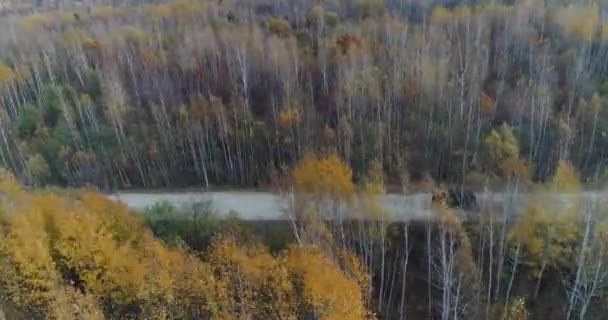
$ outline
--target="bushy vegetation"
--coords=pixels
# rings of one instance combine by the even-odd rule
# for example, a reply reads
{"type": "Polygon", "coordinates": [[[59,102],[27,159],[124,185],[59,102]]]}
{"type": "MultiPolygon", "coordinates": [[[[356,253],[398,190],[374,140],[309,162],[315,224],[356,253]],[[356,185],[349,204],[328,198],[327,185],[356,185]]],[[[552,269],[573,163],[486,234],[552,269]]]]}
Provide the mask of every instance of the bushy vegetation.
{"type": "Polygon", "coordinates": [[[215,211],[211,201],[197,202],[182,205],[181,207],[177,207],[166,201],[157,203],[150,207],[145,209],[143,213],[143,219],[146,224],[152,231],[155,236],[161,239],[167,244],[173,246],[189,247],[196,250],[201,251],[205,250],[211,243],[212,238],[221,231],[231,227],[231,226],[245,228],[239,220],[236,212],[230,214],[229,217],[220,217],[215,211]]]}

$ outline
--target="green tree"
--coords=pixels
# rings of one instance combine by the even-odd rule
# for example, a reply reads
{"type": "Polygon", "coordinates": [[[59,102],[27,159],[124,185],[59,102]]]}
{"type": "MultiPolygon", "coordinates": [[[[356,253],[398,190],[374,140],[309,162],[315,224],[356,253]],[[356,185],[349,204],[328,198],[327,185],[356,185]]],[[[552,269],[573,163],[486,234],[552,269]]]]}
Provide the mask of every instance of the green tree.
{"type": "Polygon", "coordinates": [[[32,183],[35,185],[41,185],[45,184],[51,175],[50,169],[48,164],[45,159],[41,155],[37,153],[32,156],[27,160],[27,164],[28,170],[31,176],[30,178],[32,183]]]}
{"type": "Polygon", "coordinates": [[[497,130],[492,130],[488,136],[484,139],[484,145],[491,164],[495,167],[499,167],[504,160],[511,159],[519,159],[519,147],[518,142],[512,131],[511,127],[505,124],[504,124],[497,130]]]}

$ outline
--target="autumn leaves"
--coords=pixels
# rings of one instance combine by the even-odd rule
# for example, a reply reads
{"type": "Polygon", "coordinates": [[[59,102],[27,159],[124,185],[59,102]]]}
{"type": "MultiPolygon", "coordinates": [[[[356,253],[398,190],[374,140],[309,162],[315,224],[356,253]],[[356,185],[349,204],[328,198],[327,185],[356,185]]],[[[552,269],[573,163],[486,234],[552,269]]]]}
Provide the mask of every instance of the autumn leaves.
{"type": "Polygon", "coordinates": [[[1,186],[3,211],[0,234],[0,290],[5,312],[12,319],[241,319],[296,319],[312,314],[318,319],[364,319],[367,313],[363,297],[362,281],[353,261],[346,253],[333,260],[315,247],[294,246],[274,255],[260,243],[240,241],[235,232],[223,234],[213,241],[207,252],[193,252],[186,247],[170,248],[155,238],[134,213],[96,193],[87,191],[66,192],[30,192],[23,190],[10,174],[2,173],[1,186]]]}

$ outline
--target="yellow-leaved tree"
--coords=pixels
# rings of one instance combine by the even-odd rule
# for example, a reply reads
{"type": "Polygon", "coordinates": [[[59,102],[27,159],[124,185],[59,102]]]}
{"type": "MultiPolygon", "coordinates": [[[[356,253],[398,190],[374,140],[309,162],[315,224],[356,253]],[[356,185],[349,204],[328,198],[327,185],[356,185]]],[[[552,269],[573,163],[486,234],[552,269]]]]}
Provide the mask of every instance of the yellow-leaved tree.
{"type": "Polygon", "coordinates": [[[309,246],[291,246],[277,256],[273,256],[267,249],[254,241],[242,243],[229,236],[219,236],[214,242],[206,259],[212,267],[214,274],[221,279],[228,293],[227,299],[224,303],[224,308],[232,315],[237,314],[244,318],[263,319],[300,319],[313,315],[315,319],[331,320],[344,319],[370,319],[371,315],[366,307],[364,294],[367,290],[368,280],[367,276],[362,270],[357,259],[348,253],[342,252],[336,257],[336,261],[317,248],[309,246]]]}
{"type": "Polygon", "coordinates": [[[490,164],[491,170],[505,178],[513,178],[523,180],[527,180],[529,175],[527,166],[524,161],[520,159],[520,155],[519,144],[510,126],[504,124],[497,130],[492,130],[488,136],[484,139],[484,148],[490,164]]]}
{"type": "Polygon", "coordinates": [[[546,185],[546,192],[530,196],[529,202],[509,234],[509,242],[513,248],[514,264],[513,273],[518,264],[522,264],[533,277],[537,279],[536,285],[533,297],[536,298],[539,292],[540,286],[547,267],[551,266],[559,269],[572,267],[575,259],[577,243],[580,236],[579,213],[581,184],[575,169],[572,165],[564,161],[560,161],[554,175],[546,185]],[[553,206],[547,204],[558,204],[553,206]]]}
{"type": "Polygon", "coordinates": [[[361,284],[366,282],[365,279],[353,279],[339,269],[331,259],[315,248],[297,247],[293,246],[284,253],[286,266],[294,281],[295,290],[298,294],[296,301],[299,316],[314,315],[315,319],[333,320],[350,319],[367,319],[371,317],[366,310],[361,284]]]}
{"type": "Polygon", "coordinates": [[[272,256],[268,249],[256,243],[240,244],[232,238],[217,238],[213,243],[207,259],[211,265],[214,273],[223,281],[229,294],[224,302],[224,306],[229,314],[238,314],[247,319],[295,319],[296,312],[293,285],[290,280],[288,271],[282,261],[272,256]]]}
{"type": "Polygon", "coordinates": [[[296,192],[313,196],[321,200],[325,199],[334,201],[347,200],[351,199],[353,195],[354,187],[352,180],[352,171],[348,165],[341,159],[337,153],[333,152],[323,155],[318,155],[308,152],[296,166],[293,172],[294,186],[296,192]]]}
{"type": "Polygon", "coordinates": [[[289,212],[296,236],[300,243],[308,242],[325,245],[328,250],[333,246],[329,245],[337,235],[343,246],[345,242],[344,221],[347,217],[343,208],[353,200],[354,188],[352,180],[352,172],[349,166],[334,152],[322,155],[317,155],[308,151],[295,167],[292,174],[293,182],[293,188],[292,201],[289,212]]]}

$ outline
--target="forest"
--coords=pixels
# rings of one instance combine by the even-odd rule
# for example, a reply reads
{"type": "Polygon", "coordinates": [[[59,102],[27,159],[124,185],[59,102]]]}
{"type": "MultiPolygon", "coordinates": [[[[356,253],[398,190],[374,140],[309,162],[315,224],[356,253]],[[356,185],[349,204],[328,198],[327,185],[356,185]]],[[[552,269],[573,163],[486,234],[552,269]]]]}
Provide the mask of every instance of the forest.
{"type": "Polygon", "coordinates": [[[472,187],[501,185],[499,177],[506,172],[525,176],[541,184],[553,174],[560,160],[570,161],[589,184],[606,180],[608,114],[605,107],[608,94],[608,24],[604,2],[562,3],[558,1],[531,1],[434,4],[419,0],[297,1],[221,1],[181,0],[164,3],[116,6],[79,6],[59,11],[31,10],[21,14],[6,13],[0,17],[0,163],[28,185],[96,186],[105,190],[199,186],[265,187],[286,172],[307,152],[335,151],[349,163],[357,182],[375,161],[380,162],[392,185],[433,179],[444,183],[472,187]],[[484,144],[488,139],[497,143],[508,142],[517,145],[520,157],[485,153],[484,144]]]}
{"type": "Polygon", "coordinates": [[[69,319],[426,320],[604,320],[608,311],[608,213],[602,200],[608,181],[608,5],[605,1],[375,0],[90,0],[0,1],[0,319],[69,319]],[[107,198],[108,191],[178,188],[257,188],[278,193],[285,207],[283,220],[255,221],[241,218],[242,211],[221,216],[212,201],[179,206],[165,201],[137,212],[107,198]],[[399,219],[382,204],[385,194],[402,195],[417,191],[433,193],[428,219],[399,219]],[[457,189],[479,199],[474,209],[453,205],[452,193],[457,189]],[[501,202],[485,202],[483,194],[501,195],[501,202]]]}
{"type": "MultiPolygon", "coordinates": [[[[305,319],[323,320],[438,319],[444,320],[471,319],[503,320],[604,319],[608,308],[608,212],[596,202],[583,202],[581,181],[573,165],[560,161],[554,175],[544,184],[531,191],[523,211],[513,214],[510,201],[500,206],[484,205],[472,220],[464,216],[441,197],[434,198],[432,219],[394,220],[378,200],[387,191],[381,164],[376,161],[359,184],[354,184],[351,168],[335,153],[324,155],[307,154],[291,171],[291,192],[284,195],[289,207],[287,219],[271,221],[243,221],[236,212],[227,218],[218,215],[209,201],[177,207],[169,203],[158,203],[139,214],[91,189],[26,188],[7,170],[0,172],[0,317],[7,319],[305,319]],[[544,205],[543,195],[568,192],[575,197],[557,209],[544,205]]],[[[522,192],[517,179],[510,184],[511,195],[522,192]]]]}

